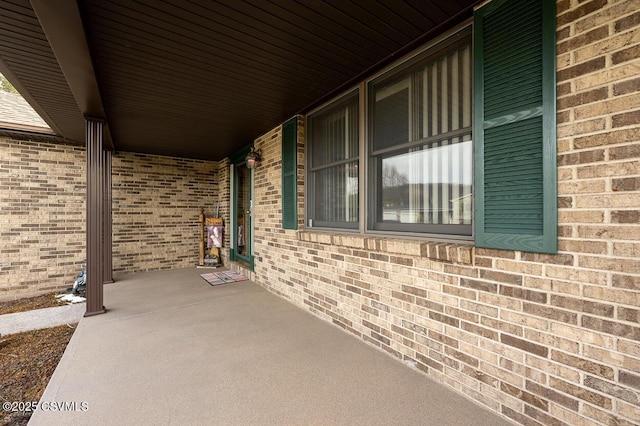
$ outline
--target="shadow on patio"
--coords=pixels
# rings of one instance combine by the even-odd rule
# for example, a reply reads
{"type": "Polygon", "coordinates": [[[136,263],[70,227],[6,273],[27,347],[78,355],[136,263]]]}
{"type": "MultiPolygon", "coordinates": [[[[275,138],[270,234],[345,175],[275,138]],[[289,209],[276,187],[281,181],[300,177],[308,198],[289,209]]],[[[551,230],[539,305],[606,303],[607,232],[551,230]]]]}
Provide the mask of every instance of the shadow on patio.
{"type": "Polygon", "coordinates": [[[82,319],[41,401],[76,402],[77,412],[36,411],[31,420],[31,425],[78,424],[347,424],[491,425],[511,424],[385,354],[355,339],[338,328],[318,319],[248,281],[212,287],[198,276],[210,270],[191,268],[121,275],[115,284],[104,286],[107,314],[82,319]]]}

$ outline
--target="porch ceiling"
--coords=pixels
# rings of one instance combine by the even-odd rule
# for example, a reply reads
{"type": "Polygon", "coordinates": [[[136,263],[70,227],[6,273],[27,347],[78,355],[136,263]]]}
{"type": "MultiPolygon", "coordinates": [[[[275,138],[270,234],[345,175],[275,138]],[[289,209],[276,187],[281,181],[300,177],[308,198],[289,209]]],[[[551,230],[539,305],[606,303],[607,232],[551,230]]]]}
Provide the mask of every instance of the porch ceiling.
{"type": "Polygon", "coordinates": [[[83,114],[95,115],[95,111],[87,111],[86,90],[78,90],[78,76],[67,70],[78,64],[64,57],[73,48],[71,58],[83,56],[68,41],[77,29],[84,33],[99,93],[112,138],[116,150],[214,160],[220,160],[293,115],[305,111],[345,89],[361,78],[432,37],[435,33],[468,17],[476,0],[347,0],[336,2],[313,0],[290,1],[268,0],[245,2],[238,0],[209,1],[151,0],[81,0],[77,1],[78,25],[74,28],[73,20],[46,21],[39,1],[20,0],[7,0],[0,3],[0,69],[44,118],[58,135],[77,141],[84,140],[83,114]]]}

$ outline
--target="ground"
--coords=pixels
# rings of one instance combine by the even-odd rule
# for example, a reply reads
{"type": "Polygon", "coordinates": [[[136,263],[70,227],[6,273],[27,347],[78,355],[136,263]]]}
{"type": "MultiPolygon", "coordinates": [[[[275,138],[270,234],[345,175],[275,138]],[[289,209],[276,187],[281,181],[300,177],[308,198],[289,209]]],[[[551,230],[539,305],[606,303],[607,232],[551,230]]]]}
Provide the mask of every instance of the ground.
{"type": "MultiPolygon", "coordinates": [[[[31,412],[14,412],[13,408],[28,409],[31,402],[38,402],[64,351],[77,325],[73,324],[21,333],[0,337],[0,403],[4,405],[0,412],[0,425],[27,425],[31,412]],[[5,410],[5,403],[16,403],[9,406],[9,410],[5,410]]],[[[0,314],[30,310],[60,305],[52,294],[42,296],[0,303],[0,314]]]]}
{"type": "Polygon", "coordinates": [[[44,308],[64,305],[64,303],[59,302],[55,297],[56,293],[49,293],[34,297],[2,302],[0,302],[0,314],[6,314],[44,308]]]}

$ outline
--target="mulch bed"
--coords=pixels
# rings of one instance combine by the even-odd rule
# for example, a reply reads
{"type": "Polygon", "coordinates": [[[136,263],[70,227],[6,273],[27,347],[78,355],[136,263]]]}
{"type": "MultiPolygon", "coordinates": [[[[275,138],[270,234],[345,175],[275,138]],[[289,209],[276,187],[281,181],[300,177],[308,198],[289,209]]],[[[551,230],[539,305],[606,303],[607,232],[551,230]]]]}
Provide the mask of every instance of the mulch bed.
{"type": "MultiPolygon", "coordinates": [[[[39,401],[54,371],[60,360],[77,325],[73,324],[9,335],[0,337],[0,403],[9,402],[26,403],[39,401]]],[[[10,313],[61,305],[54,297],[54,293],[32,298],[0,303],[0,314],[10,313]]],[[[31,415],[31,412],[10,412],[0,409],[0,425],[26,425],[31,415]]]]}
{"type": "Polygon", "coordinates": [[[55,297],[55,295],[60,293],[49,293],[39,296],[9,301],[0,302],[0,315],[31,310],[65,305],[65,302],[59,302],[55,297]]]}

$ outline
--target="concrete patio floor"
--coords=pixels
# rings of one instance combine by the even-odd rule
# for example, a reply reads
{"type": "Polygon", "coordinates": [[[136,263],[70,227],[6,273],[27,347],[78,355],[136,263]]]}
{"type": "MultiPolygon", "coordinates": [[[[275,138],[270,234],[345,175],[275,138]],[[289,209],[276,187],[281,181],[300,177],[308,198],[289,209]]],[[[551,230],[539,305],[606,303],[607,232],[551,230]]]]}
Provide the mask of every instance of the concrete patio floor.
{"type": "Polygon", "coordinates": [[[155,424],[278,425],[472,425],[508,425],[512,423],[488,411],[400,362],[248,281],[212,287],[198,276],[212,270],[190,268],[116,276],[116,284],[105,285],[106,314],[82,319],[41,400],[45,403],[76,403],[77,411],[35,411],[29,425],[112,424],[155,424]]]}

